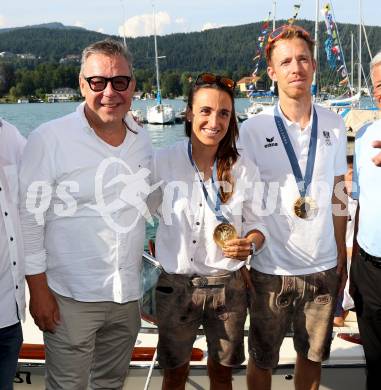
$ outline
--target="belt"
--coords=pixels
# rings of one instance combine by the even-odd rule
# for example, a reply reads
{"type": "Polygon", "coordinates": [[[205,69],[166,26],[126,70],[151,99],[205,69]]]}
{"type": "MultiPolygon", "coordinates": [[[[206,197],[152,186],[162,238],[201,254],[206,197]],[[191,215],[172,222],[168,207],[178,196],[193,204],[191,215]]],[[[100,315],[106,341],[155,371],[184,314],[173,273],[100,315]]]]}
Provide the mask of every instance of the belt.
{"type": "Polygon", "coordinates": [[[381,258],[373,256],[364,251],[361,247],[359,251],[360,253],[360,255],[366,260],[364,261],[369,261],[371,264],[377,268],[381,269],[381,258]]]}
{"type": "Polygon", "coordinates": [[[234,275],[234,272],[228,274],[213,276],[203,276],[195,275],[190,277],[189,280],[189,284],[194,287],[202,287],[217,286],[222,285],[229,279],[234,275]]]}

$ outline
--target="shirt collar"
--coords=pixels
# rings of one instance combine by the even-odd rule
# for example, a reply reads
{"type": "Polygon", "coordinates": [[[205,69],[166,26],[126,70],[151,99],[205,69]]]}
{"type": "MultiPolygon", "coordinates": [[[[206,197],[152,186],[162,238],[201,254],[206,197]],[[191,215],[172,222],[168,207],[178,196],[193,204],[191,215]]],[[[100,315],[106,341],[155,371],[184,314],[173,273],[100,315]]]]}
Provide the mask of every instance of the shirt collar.
{"type": "MultiPolygon", "coordinates": [[[[295,122],[292,121],[287,118],[282,111],[281,106],[280,108],[280,104],[279,100],[277,104],[278,106],[278,110],[281,118],[287,127],[295,126],[299,128],[301,128],[300,127],[299,123],[295,122]]],[[[309,122],[305,129],[303,130],[310,129],[312,126],[313,116],[313,112],[314,108],[313,103],[311,106],[311,110],[309,122]]]]}
{"type": "MultiPolygon", "coordinates": [[[[83,102],[77,106],[76,111],[76,112],[79,117],[80,123],[81,123],[81,127],[86,131],[93,134],[93,130],[90,125],[85,115],[84,111],[86,102],[83,102]]],[[[128,112],[127,112],[124,118],[125,123],[127,127],[126,131],[136,136],[139,132],[141,128],[136,122],[133,117],[130,111],[128,112]]]]}

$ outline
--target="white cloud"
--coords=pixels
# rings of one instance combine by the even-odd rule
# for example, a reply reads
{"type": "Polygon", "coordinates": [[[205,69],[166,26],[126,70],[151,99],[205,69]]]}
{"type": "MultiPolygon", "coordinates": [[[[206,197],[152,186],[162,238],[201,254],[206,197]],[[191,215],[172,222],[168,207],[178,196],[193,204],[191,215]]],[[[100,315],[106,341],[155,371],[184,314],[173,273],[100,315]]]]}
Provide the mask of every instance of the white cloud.
{"type": "Polygon", "coordinates": [[[186,22],[186,20],[184,18],[180,17],[181,18],[176,18],[175,21],[176,24],[180,24],[184,25],[186,22]]]}
{"type": "Polygon", "coordinates": [[[4,27],[6,24],[6,22],[4,16],[0,15],[0,27],[4,27]]]}
{"type": "Polygon", "coordinates": [[[104,28],[100,27],[101,28],[98,28],[97,32],[102,33],[104,33],[104,28]]]}
{"type": "MultiPolygon", "coordinates": [[[[119,35],[123,36],[125,32],[126,37],[130,37],[145,36],[152,35],[154,31],[153,24],[153,14],[144,14],[132,17],[126,20],[124,24],[118,28],[119,35]]],[[[156,33],[159,35],[164,33],[166,26],[170,25],[171,21],[170,15],[166,12],[160,12],[156,13],[155,20],[156,18],[156,33]]]]}
{"type": "Polygon", "coordinates": [[[201,29],[202,31],[210,29],[213,29],[225,26],[217,23],[209,22],[208,22],[204,24],[201,29]]]}
{"type": "Polygon", "coordinates": [[[82,22],[78,20],[76,22],[75,20],[74,26],[79,27],[83,27],[84,26],[83,22],[82,22]]]}

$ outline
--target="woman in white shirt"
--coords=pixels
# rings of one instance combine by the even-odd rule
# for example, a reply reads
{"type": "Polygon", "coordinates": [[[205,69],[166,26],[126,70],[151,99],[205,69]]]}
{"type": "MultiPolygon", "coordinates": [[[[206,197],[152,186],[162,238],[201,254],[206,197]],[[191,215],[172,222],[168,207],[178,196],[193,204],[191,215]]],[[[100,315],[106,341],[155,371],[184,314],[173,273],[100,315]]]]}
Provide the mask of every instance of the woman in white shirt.
{"type": "Polygon", "coordinates": [[[260,219],[254,215],[259,202],[253,196],[254,183],[259,180],[256,168],[248,161],[239,156],[236,146],[238,131],[234,107],[234,81],[211,73],[199,75],[190,93],[187,108],[185,130],[187,138],[154,154],[153,181],[162,183],[151,199],[151,205],[161,205],[157,210],[159,221],[156,239],[156,256],[164,270],[160,276],[156,290],[156,302],[159,334],[158,353],[159,363],[164,370],[163,389],[184,389],[189,367],[192,348],[199,326],[203,326],[208,344],[208,371],[212,389],[231,389],[231,368],[242,363],[245,358],[243,340],[247,305],[246,286],[242,270],[249,255],[262,247],[265,239],[265,229],[260,219]]]}

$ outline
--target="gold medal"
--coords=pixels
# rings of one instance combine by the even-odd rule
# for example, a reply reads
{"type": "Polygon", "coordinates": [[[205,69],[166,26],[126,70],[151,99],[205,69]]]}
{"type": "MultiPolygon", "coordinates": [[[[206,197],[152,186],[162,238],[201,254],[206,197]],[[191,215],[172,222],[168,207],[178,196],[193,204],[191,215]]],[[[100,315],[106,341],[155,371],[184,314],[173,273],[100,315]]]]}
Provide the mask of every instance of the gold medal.
{"type": "Polygon", "coordinates": [[[213,238],[217,245],[221,248],[224,246],[226,241],[237,238],[238,236],[237,232],[235,228],[232,224],[226,223],[219,223],[214,230],[213,238]]]}
{"type": "Polygon", "coordinates": [[[294,203],[294,211],[296,215],[300,218],[305,219],[311,219],[315,217],[317,215],[318,209],[316,202],[310,197],[299,197],[294,203]]]}

